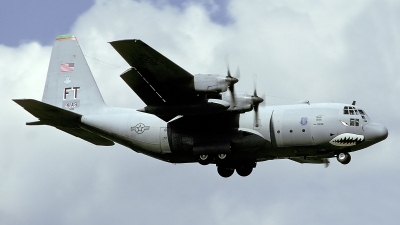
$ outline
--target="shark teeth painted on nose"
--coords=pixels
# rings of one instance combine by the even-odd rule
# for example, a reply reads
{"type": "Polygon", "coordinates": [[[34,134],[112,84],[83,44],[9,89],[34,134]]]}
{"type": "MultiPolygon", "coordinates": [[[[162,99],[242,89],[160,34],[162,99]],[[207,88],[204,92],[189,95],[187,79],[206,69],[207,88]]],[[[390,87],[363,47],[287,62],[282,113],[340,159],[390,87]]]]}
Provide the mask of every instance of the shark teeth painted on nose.
{"type": "Polygon", "coordinates": [[[345,133],[341,134],[332,139],[329,143],[335,146],[343,147],[352,146],[359,144],[365,140],[364,135],[360,135],[349,133],[345,133]]]}

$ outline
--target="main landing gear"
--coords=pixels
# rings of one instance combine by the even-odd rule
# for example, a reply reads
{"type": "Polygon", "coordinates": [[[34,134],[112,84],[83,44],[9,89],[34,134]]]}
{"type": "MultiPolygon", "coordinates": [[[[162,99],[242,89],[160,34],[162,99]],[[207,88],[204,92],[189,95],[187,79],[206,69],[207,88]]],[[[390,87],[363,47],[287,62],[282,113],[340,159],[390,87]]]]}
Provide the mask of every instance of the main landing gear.
{"type": "Polygon", "coordinates": [[[201,165],[207,165],[212,162],[214,158],[216,158],[219,161],[226,160],[228,156],[227,154],[218,154],[216,157],[213,156],[211,155],[204,154],[199,156],[198,161],[201,165]]]}
{"type": "Polygon", "coordinates": [[[340,163],[344,164],[348,164],[351,160],[351,157],[349,153],[345,152],[342,152],[337,155],[337,159],[340,163]]]}
{"type": "Polygon", "coordinates": [[[222,177],[227,178],[233,175],[236,169],[237,174],[243,177],[250,175],[253,169],[256,165],[256,162],[233,162],[228,158],[230,158],[228,154],[219,154],[215,156],[203,154],[204,155],[199,155],[198,162],[202,165],[207,165],[211,163],[215,158],[215,164],[216,162],[218,174],[222,177]]]}
{"type": "MultiPolygon", "coordinates": [[[[244,164],[242,165],[236,166],[218,165],[217,166],[217,170],[220,176],[227,178],[231,176],[234,172],[236,169],[236,173],[241,176],[244,177],[250,175],[254,167],[253,165],[248,164],[244,164]]],[[[254,164],[255,166],[255,163],[254,164]]]]}
{"type": "Polygon", "coordinates": [[[227,178],[231,176],[231,174],[232,176],[235,170],[234,168],[230,168],[222,166],[219,166],[218,165],[217,170],[220,176],[225,177],[223,178],[227,178]]]}

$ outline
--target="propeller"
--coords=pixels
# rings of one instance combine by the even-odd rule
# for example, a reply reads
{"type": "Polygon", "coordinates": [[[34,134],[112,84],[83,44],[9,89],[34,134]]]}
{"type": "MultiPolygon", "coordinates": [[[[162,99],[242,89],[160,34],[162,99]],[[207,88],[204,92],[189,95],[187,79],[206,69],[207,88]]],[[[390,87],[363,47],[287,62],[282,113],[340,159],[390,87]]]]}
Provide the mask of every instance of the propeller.
{"type": "Polygon", "coordinates": [[[228,65],[227,71],[227,75],[225,79],[229,85],[229,89],[231,92],[232,94],[234,91],[234,84],[238,82],[239,81],[238,78],[236,78],[239,73],[239,77],[240,75],[239,69],[238,67],[236,74],[235,72],[235,77],[232,77],[230,71],[229,67],[228,65]]]}
{"type": "Polygon", "coordinates": [[[236,102],[234,88],[234,84],[238,82],[240,77],[240,73],[239,66],[237,69],[235,73],[235,77],[231,76],[231,74],[229,66],[229,62],[227,60],[227,75],[225,79],[227,82],[229,86],[228,87],[229,90],[231,95],[231,99],[234,106],[236,105],[236,102]]]}
{"type": "Polygon", "coordinates": [[[253,107],[255,115],[255,126],[257,127],[259,126],[258,122],[259,120],[259,116],[258,111],[260,103],[264,102],[264,99],[260,97],[257,95],[256,82],[254,82],[254,91],[253,96],[251,96],[252,101],[253,105],[253,107]]]}

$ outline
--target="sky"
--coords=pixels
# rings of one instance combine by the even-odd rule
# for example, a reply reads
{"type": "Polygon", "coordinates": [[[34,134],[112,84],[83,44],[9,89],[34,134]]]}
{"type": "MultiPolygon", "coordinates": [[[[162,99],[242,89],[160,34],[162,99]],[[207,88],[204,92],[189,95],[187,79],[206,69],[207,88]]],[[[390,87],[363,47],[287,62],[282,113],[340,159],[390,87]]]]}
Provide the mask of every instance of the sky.
{"type": "Polygon", "coordinates": [[[0,112],[0,224],[194,224],[339,224],[397,224],[400,194],[398,136],[400,132],[400,120],[398,99],[400,88],[400,2],[395,0],[307,1],[284,0],[280,1],[255,0],[251,1],[229,0],[180,1],[164,0],[143,1],[125,0],[97,0],[58,2],[47,0],[35,4],[28,1],[7,1],[0,2],[0,88],[2,108],[0,112]],[[243,178],[235,174],[227,179],[221,178],[213,165],[203,166],[196,164],[169,164],[137,153],[122,146],[98,147],[50,127],[45,126],[27,127],[24,122],[36,121],[34,117],[10,100],[24,98],[41,99],[53,42],[56,36],[70,32],[77,37],[105,101],[112,106],[141,108],[145,105],[118,76],[130,67],[107,42],[124,39],[140,39],[191,73],[226,73],[226,57],[232,68],[240,67],[241,79],[234,90],[252,93],[255,84],[260,95],[264,93],[266,105],[295,104],[300,100],[308,100],[312,103],[323,102],[351,103],[355,99],[357,106],[365,110],[374,122],[382,123],[389,129],[389,138],[364,150],[352,153],[352,161],[346,166],[331,158],[330,166],[300,164],[287,160],[276,160],[259,163],[250,176],[243,178]]]}

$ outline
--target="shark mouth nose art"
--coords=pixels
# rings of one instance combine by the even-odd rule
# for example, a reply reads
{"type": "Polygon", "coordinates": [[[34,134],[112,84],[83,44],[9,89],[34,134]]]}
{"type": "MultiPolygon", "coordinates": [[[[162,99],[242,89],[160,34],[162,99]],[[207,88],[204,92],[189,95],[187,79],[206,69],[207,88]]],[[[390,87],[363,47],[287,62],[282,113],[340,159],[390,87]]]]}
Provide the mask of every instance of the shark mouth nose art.
{"type": "Polygon", "coordinates": [[[359,144],[365,140],[364,135],[360,135],[349,133],[345,133],[341,134],[332,139],[329,143],[335,146],[343,147],[352,146],[359,144]]]}

